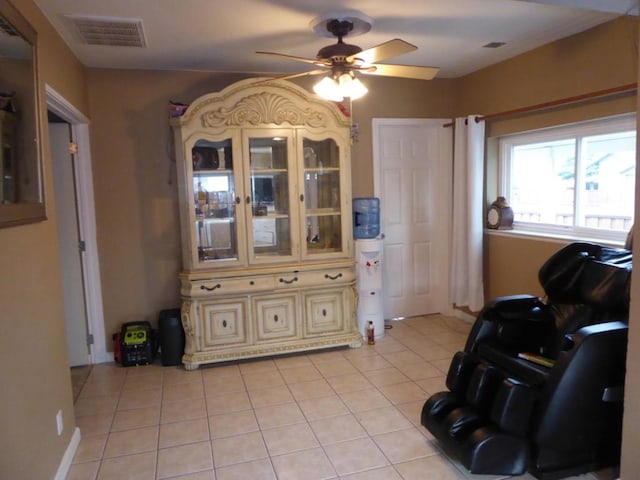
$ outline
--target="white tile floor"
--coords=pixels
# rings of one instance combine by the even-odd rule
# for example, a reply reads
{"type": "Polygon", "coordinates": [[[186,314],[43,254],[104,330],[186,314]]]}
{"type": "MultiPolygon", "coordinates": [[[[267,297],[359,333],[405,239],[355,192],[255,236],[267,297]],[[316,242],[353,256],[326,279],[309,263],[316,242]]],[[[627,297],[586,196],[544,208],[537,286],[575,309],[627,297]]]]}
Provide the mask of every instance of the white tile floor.
{"type": "MultiPolygon", "coordinates": [[[[81,390],[75,405],[76,420],[83,436],[66,480],[146,479],[213,480],[301,480],[344,479],[355,480],[496,479],[501,477],[470,475],[459,465],[443,454],[427,430],[420,426],[420,411],[428,395],[444,389],[444,377],[454,352],[463,347],[470,325],[457,319],[435,315],[392,322],[392,327],[375,345],[208,366],[192,371],[156,365],[124,368],[114,365],[95,365],[81,390]]],[[[577,477],[586,480],[615,478],[611,471],[577,477]]],[[[531,476],[525,475],[517,478],[531,480],[531,476]]]]}

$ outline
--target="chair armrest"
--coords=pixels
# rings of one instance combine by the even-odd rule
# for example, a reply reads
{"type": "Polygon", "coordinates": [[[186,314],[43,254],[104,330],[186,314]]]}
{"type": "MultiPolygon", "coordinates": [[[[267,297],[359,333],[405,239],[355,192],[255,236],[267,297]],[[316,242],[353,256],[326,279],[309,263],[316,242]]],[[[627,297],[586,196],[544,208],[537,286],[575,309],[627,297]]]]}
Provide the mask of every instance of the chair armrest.
{"type": "Polygon", "coordinates": [[[527,294],[520,294],[516,295],[510,295],[497,297],[487,302],[483,310],[492,309],[490,310],[503,309],[506,311],[517,309],[522,310],[528,307],[530,308],[538,304],[540,301],[539,297],[527,294]]]}
{"type": "MultiPolygon", "coordinates": [[[[574,350],[581,344],[586,341],[587,337],[593,336],[594,339],[597,336],[623,336],[626,343],[626,338],[628,331],[628,324],[624,321],[611,321],[585,326],[573,333],[565,335],[565,340],[563,348],[564,351],[574,350]]],[[[626,344],[623,350],[626,351],[626,344]]]]}
{"type": "Polygon", "coordinates": [[[513,295],[496,298],[488,303],[479,314],[470,333],[464,351],[476,351],[478,344],[487,341],[504,345],[510,350],[519,351],[532,351],[537,352],[539,346],[547,336],[554,323],[552,317],[548,314],[546,306],[538,297],[530,295],[513,295]]]}
{"type": "Polygon", "coordinates": [[[617,421],[603,422],[585,421],[589,419],[607,418],[617,408],[622,409],[622,404],[617,401],[622,392],[621,388],[624,384],[628,325],[620,320],[583,327],[576,332],[566,336],[568,340],[565,350],[559,353],[555,366],[551,369],[543,397],[539,405],[542,420],[537,435],[538,444],[549,449],[571,444],[577,449],[583,448],[591,439],[616,438],[617,421]]]}

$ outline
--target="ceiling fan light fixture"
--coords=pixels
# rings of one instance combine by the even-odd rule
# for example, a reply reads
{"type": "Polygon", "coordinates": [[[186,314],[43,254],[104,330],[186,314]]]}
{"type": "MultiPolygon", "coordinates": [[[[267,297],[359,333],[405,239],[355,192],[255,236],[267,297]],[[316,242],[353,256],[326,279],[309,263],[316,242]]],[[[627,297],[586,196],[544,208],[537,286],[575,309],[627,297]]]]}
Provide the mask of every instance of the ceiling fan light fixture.
{"type": "Polygon", "coordinates": [[[340,88],[337,82],[333,78],[329,76],[325,76],[319,82],[314,85],[313,89],[316,94],[325,99],[331,101],[338,102],[342,101],[344,97],[340,88]]]}
{"type": "Polygon", "coordinates": [[[339,77],[339,85],[341,90],[344,97],[348,97],[352,100],[360,98],[366,94],[368,90],[364,84],[357,78],[353,74],[345,73],[339,77]]]}
{"type": "Polygon", "coordinates": [[[338,102],[342,101],[346,96],[352,100],[360,98],[366,94],[368,90],[364,84],[351,72],[341,73],[336,79],[332,76],[326,76],[313,87],[314,92],[321,97],[327,100],[338,102]]]}

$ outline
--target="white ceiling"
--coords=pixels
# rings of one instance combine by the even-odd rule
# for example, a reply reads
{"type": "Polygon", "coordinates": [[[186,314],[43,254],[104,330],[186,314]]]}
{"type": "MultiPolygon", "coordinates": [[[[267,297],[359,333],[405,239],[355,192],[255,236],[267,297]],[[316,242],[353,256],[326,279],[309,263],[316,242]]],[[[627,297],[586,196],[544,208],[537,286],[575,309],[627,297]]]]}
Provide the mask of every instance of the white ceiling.
{"type": "Polygon", "coordinates": [[[179,0],[34,0],[85,66],[103,68],[194,70],[228,72],[289,74],[312,70],[315,66],[256,54],[257,50],[270,51],[314,59],[317,51],[324,46],[334,43],[334,39],[317,36],[310,25],[314,18],[334,12],[358,11],[373,19],[371,31],[359,36],[344,39],[365,49],[394,38],[401,38],[419,47],[417,51],[387,60],[383,63],[441,67],[438,78],[458,77],[550,42],[580,32],[624,14],[636,14],[638,0],[179,0]],[[110,17],[141,20],[147,47],[120,47],[85,45],[81,41],[67,15],[110,17]],[[497,49],[482,48],[486,44],[493,41],[507,44],[497,49]]]}

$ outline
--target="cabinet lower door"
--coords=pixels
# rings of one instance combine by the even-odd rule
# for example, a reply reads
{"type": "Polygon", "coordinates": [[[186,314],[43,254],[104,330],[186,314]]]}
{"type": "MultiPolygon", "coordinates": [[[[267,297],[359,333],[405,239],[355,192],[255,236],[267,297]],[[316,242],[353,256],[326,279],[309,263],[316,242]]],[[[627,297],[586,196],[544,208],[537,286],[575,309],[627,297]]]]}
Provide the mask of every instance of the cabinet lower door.
{"type": "Polygon", "coordinates": [[[225,346],[235,346],[249,343],[250,342],[247,318],[247,302],[246,298],[234,298],[201,303],[201,313],[202,349],[205,350],[216,347],[225,346]]]}
{"type": "Polygon", "coordinates": [[[305,337],[321,334],[328,334],[344,331],[345,325],[345,312],[347,307],[347,303],[344,289],[331,289],[311,292],[304,295],[305,301],[305,337]]]}
{"type": "Polygon", "coordinates": [[[258,296],[253,298],[254,317],[257,325],[256,332],[256,341],[260,342],[293,338],[298,336],[297,318],[298,318],[297,296],[295,294],[277,295],[270,295],[262,297],[258,296]]]}

